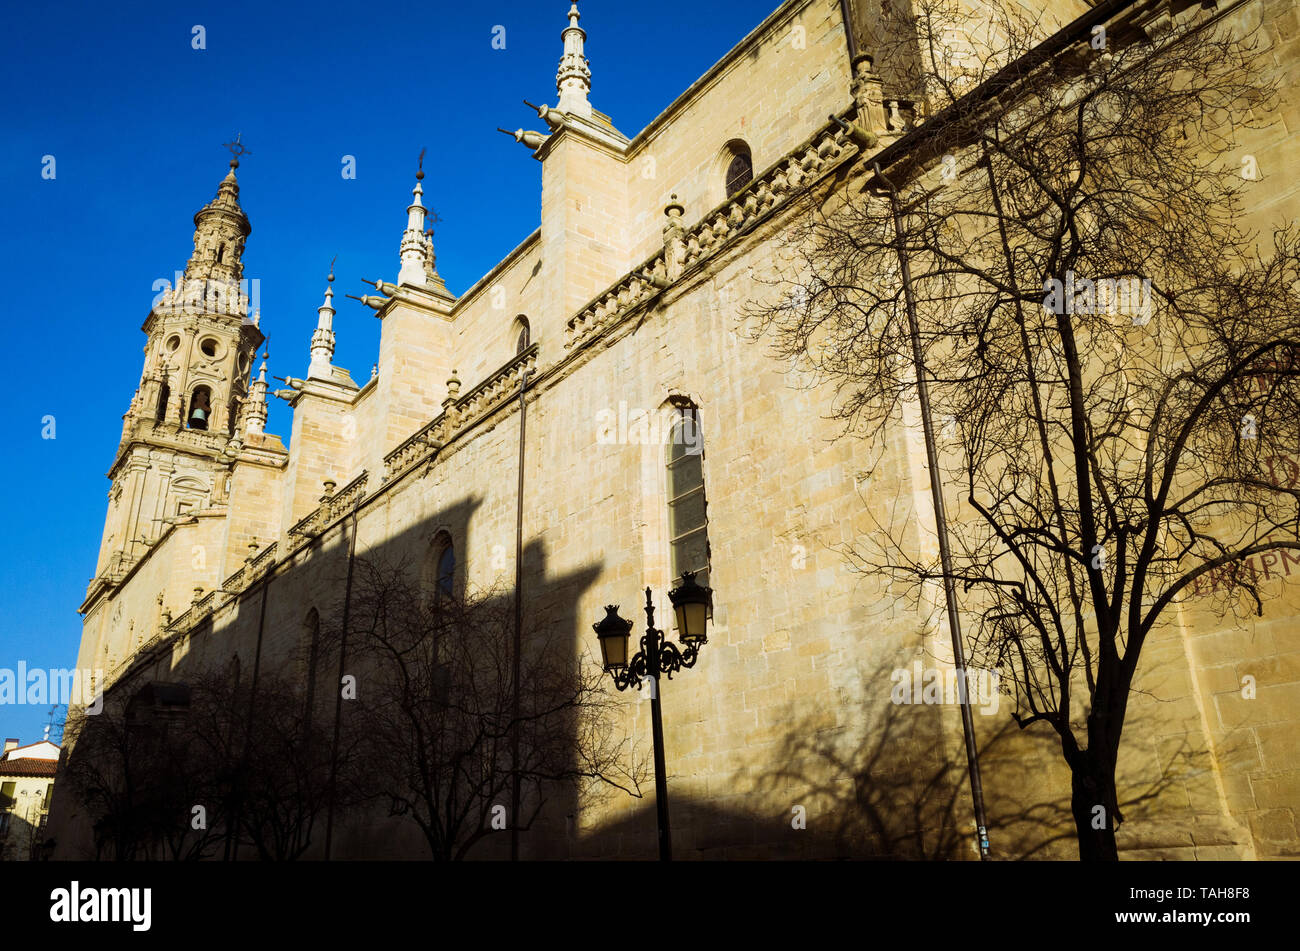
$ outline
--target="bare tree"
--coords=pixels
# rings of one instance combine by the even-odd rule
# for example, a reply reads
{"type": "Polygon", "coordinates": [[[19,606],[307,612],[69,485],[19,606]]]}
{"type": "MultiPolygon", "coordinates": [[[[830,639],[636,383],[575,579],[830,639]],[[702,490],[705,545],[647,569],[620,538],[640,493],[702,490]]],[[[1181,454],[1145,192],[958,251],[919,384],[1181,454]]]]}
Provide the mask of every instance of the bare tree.
{"type": "Polygon", "coordinates": [[[214,855],[221,840],[216,828],[221,822],[220,776],[204,748],[193,743],[188,720],[188,689],[181,685],[151,686],[127,698],[125,693],[106,701],[100,714],[82,717],[75,732],[75,743],[62,776],[92,824],[96,858],[120,861],[153,859],[196,860],[214,855]],[[187,696],[184,703],[170,703],[155,697],[163,689],[187,696]],[[203,822],[195,823],[194,805],[205,805],[203,822]]]}
{"type": "Polygon", "coordinates": [[[495,589],[466,597],[422,589],[405,566],[358,559],[355,569],[349,636],[359,668],[355,717],[348,730],[357,737],[361,791],[389,803],[393,814],[407,816],[420,827],[434,860],[461,860],[488,835],[508,828],[529,829],[545,805],[547,791],[559,784],[575,787],[580,795],[594,784],[609,784],[638,797],[646,767],[610,729],[612,700],[602,684],[600,668],[562,639],[556,627],[524,626],[518,716],[514,714],[512,671],[514,617],[512,596],[495,589]],[[524,816],[508,815],[515,775],[525,792],[524,816]],[[515,729],[519,734],[519,758],[515,763],[510,740],[515,729]]]}
{"type": "MultiPolygon", "coordinates": [[[[301,858],[311,846],[316,825],[328,804],[331,746],[328,722],[309,716],[302,685],[282,673],[261,670],[256,682],[233,666],[195,679],[190,736],[206,752],[206,759],[225,800],[224,811],[237,826],[238,842],[251,844],[260,860],[289,861],[301,858]]],[[[350,749],[345,746],[340,756],[345,772],[351,763],[350,749]]]]}
{"type": "MultiPolygon", "coordinates": [[[[119,860],[148,859],[192,860],[233,855],[222,843],[251,845],[260,860],[297,860],[310,848],[316,821],[326,807],[331,748],[325,725],[308,717],[300,686],[276,673],[262,672],[255,686],[250,675],[235,664],[195,674],[187,683],[149,684],[134,691],[124,684],[99,714],[82,718],[64,776],[93,824],[97,856],[119,860]]],[[[340,756],[346,770],[351,758],[346,747],[340,756]]]]}
{"type": "MultiPolygon", "coordinates": [[[[817,191],[792,234],[790,266],[779,301],[751,308],[752,327],[786,357],[837,393],[832,412],[882,452],[884,432],[915,410],[918,371],[928,384],[944,482],[959,499],[947,529],[953,554],[950,571],[922,554],[914,524],[886,519],[850,553],[860,565],[915,585],[953,578],[960,590],[971,662],[997,668],[1014,693],[1017,724],[1050,723],[1072,775],[1071,805],[1081,859],[1115,859],[1120,810],[1115,777],[1126,712],[1143,646],[1176,604],[1196,592],[1219,591],[1222,611],[1263,610],[1251,557],[1299,548],[1300,494],[1273,459],[1292,454],[1299,438],[1300,242],[1292,224],[1260,240],[1244,226],[1243,191],[1251,186],[1252,157],[1240,155],[1236,133],[1266,121],[1277,90],[1260,78],[1253,35],[1233,36],[1204,8],[1109,37],[1102,28],[1068,44],[1043,44],[1043,27],[998,5],[981,7],[983,21],[963,21],[938,3],[922,0],[898,34],[921,51],[915,75],[890,78],[925,102],[920,126],[878,166],[863,160],[856,190],[834,182],[817,191]],[[974,45],[974,56],[954,56],[955,45],[974,45]]],[[[871,103],[860,100],[858,122],[872,125],[871,103]]]]}

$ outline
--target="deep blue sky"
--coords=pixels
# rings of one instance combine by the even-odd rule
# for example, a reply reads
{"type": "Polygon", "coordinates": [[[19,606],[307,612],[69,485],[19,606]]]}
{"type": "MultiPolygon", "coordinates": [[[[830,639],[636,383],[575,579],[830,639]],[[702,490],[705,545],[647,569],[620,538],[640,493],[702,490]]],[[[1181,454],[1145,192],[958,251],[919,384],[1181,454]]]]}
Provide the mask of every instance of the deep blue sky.
{"type": "MultiPolygon", "coordinates": [[[[440,271],[454,293],[464,291],[539,224],[540,164],[494,128],[540,125],[519,100],[551,103],[568,1],[276,3],[6,3],[0,15],[0,283],[9,290],[3,310],[10,390],[0,428],[7,457],[0,469],[7,514],[0,554],[0,668],[72,667],[82,633],[77,609],[95,566],[121,418],[139,380],[153,282],[183,268],[190,253],[194,211],[213,197],[230,155],[220,147],[240,132],[250,152],[240,167],[241,201],[254,226],[244,257],[246,277],[261,279],[262,329],[271,335],[271,373],[302,376],[330,257],[337,255],[337,362],[364,383],[376,358],[379,326],[371,311],[340,295],[363,292],[360,277],[394,279],[417,154],[427,146],[425,202],[443,218],[434,233],[440,271]],[[344,154],[357,156],[356,180],[340,176],[344,154]],[[206,50],[191,49],[193,25],[206,27],[206,50]],[[56,179],[40,178],[44,155],[56,157],[56,179]],[[42,439],[42,417],[55,416],[55,439],[42,439]],[[505,26],[506,49],[491,48],[496,25],[505,26]]],[[[592,101],[630,138],[778,5],[778,0],[723,0],[675,6],[588,0],[580,4],[593,76],[592,101]]],[[[39,740],[48,708],[0,705],[0,735],[39,740]]],[[[270,429],[288,439],[290,410],[273,399],[270,429]]]]}

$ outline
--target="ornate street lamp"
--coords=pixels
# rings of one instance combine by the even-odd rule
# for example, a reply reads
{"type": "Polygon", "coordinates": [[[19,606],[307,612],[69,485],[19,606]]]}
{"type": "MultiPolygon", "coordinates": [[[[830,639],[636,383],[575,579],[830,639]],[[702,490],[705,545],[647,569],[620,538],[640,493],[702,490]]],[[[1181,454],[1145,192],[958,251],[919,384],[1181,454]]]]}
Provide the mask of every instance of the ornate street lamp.
{"type": "Polygon", "coordinates": [[[700,647],[707,642],[706,629],[712,590],[695,582],[693,572],[685,572],[680,585],[668,593],[677,617],[683,648],[667,640],[654,625],[654,612],[651,587],[645,588],[647,624],[646,633],[640,638],[640,650],[629,659],[629,642],[632,623],[618,615],[618,605],[606,605],[606,618],[593,625],[600,643],[604,667],[620,691],[649,682],[651,693],[652,731],[653,735],[659,848],[661,861],[672,860],[659,684],[661,674],[671,675],[694,665],[700,647]]]}

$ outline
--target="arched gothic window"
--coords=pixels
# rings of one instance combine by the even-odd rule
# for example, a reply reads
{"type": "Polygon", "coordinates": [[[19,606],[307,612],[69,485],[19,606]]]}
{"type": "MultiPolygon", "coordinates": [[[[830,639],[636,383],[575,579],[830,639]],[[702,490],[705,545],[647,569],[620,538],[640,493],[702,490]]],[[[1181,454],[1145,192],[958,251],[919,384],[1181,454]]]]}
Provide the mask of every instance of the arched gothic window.
{"type": "Polygon", "coordinates": [[[709,584],[710,553],[707,532],[707,508],[702,464],[703,440],[698,408],[690,404],[674,407],[674,414],[666,456],[671,583],[676,586],[685,571],[695,571],[697,583],[704,586],[709,584]]]}
{"type": "Polygon", "coordinates": [[[727,164],[725,174],[725,187],[726,197],[730,198],[750,184],[753,179],[753,168],[752,157],[749,147],[743,142],[738,140],[727,147],[731,157],[727,164]]]}
{"type": "Polygon", "coordinates": [[[517,355],[524,352],[530,346],[530,326],[527,318],[523,315],[519,315],[515,322],[516,339],[515,342],[515,354],[517,355]]]}

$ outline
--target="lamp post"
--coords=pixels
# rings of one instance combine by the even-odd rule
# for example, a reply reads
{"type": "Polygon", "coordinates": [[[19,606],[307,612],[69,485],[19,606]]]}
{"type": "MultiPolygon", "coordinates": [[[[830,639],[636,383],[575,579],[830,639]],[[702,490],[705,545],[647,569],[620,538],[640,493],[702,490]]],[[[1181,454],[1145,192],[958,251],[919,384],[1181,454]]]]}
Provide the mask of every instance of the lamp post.
{"type": "Polygon", "coordinates": [[[683,572],[681,584],[668,593],[674,608],[683,649],[669,641],[655,627],[651,587],[646,588],[646,633],[640,639],[640,651],[629,659],[629,638],[633,623],[618,615],[618,605],[606,605],[606,617],[593,626],[599,640],[604,668],[611,675],[619,691],[650,681],[659,851],[661,861],[672,861],[659,683],[661,674],[672,675],[695,664],[700,647],[706,643],[708,609],[711,602],[711,589],[695,582],[695,572],[683,572]]]}

